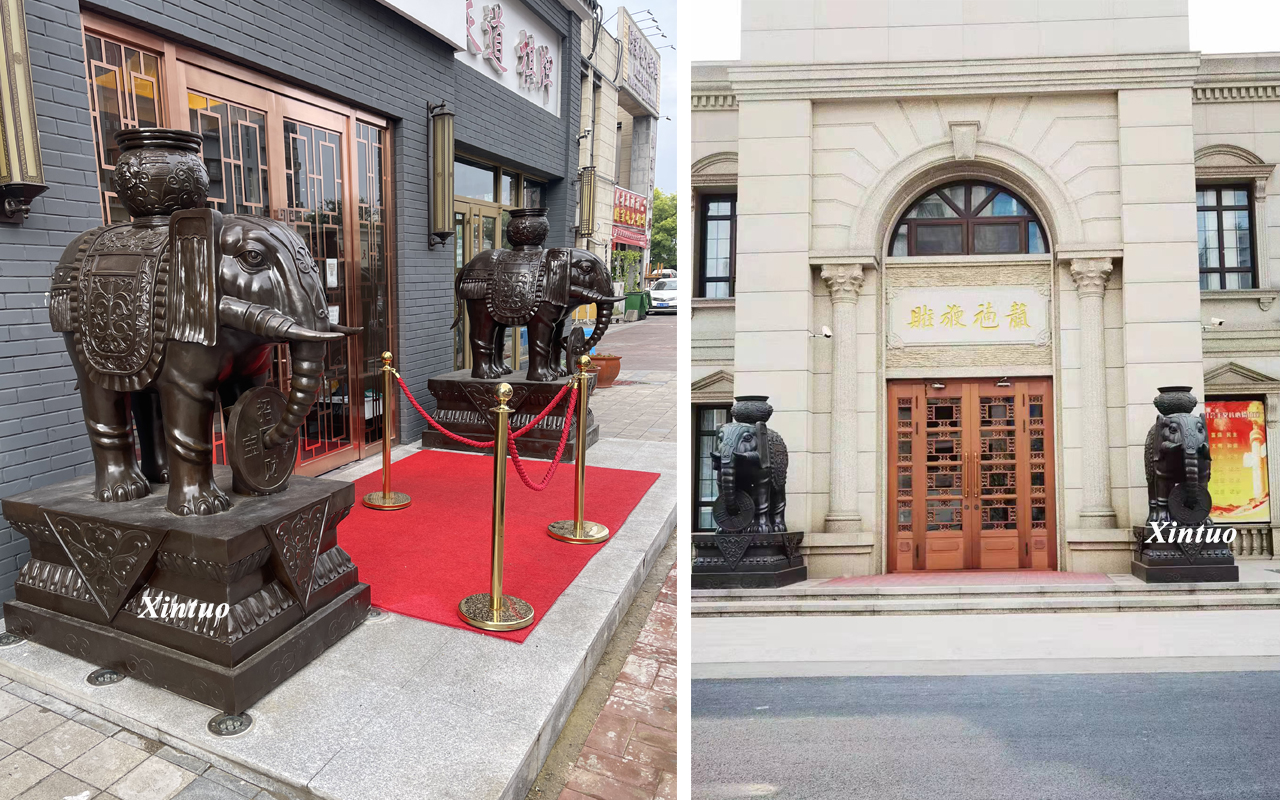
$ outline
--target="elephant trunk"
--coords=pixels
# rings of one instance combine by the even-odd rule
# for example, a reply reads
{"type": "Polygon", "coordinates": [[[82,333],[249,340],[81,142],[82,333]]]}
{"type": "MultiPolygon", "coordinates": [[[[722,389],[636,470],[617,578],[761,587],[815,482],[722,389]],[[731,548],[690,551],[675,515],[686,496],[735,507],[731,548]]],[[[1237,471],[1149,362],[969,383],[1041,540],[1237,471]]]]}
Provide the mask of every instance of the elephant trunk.
{"type": "Polygon", "coordinates": [[[287,405],[280,421],[264,437],[264,443],[267,448],[275,447],[291,439],[305,420],[318,395],[323,379],[324,358],[327,347],[323,342],[295,341],[290,343],[291,369],[290,390],[287,405]]]}
{"type": "Polygon", "coordinates": [[[600,341],[609,326],[612,314],[613,302],[607,299],[597,302],[597,315],[592,333],[583,346],[583,353],[589,353],[600,341]]]}
{"type": "Polygon", "coordinates": [[[1184,448],[1185,482],[1188,487],[1195,486],[1200,483],[1198,457],[1198,450],[1193,447],[1184,448]]]}
{"type": "Polygon", "coordinates": [[[219,319],[222,324],[259,335],[270,340],[297,342],[317,342],[340,341],[346,336],[358,333],[361,329],[335,325],[342,330],[322,332],[301,326],[292,318],[268,306],[248,302],[225,294],[219,302],[219,319]]]}
{"type": "Polygon", "coordinates": [[[734,449],[731,444],[726,443],[721,451],[719,459],[719,487],[720,495],[724,498],[725,508],[730,514],[736,514],[738,510],[738,501],[735,484],[735,458],[734,449]]]}

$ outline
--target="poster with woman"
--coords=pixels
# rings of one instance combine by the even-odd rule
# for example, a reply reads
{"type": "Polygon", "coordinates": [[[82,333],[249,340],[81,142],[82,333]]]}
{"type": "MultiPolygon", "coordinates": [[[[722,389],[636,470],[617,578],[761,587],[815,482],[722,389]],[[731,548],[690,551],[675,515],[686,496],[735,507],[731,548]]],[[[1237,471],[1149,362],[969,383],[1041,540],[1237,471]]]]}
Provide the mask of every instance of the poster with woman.
{"type": "Polygon", "coordinates": [[[1266,431],[1264,402],[1259,399],[1221,400],[1208,399],[1205,404],[1212,469],[1211,479],[1208,487],[1213,499],[1211,518],[1218,523],[1270,522],[1266,431]]]}

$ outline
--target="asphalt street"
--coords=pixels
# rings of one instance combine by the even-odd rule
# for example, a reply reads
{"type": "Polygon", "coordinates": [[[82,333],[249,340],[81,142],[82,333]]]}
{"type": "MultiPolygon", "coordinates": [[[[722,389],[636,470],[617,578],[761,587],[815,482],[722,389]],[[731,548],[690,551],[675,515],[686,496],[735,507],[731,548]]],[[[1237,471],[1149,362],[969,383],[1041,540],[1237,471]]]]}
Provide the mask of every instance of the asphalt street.
{"type": "Polygon", "coordinates": [[[1213,672],[1205,673],[1053,674],[986,676],[805,678],[692,681],[692,783],[694,800],[735,800],[739,798],[804,798],[808,800],[1190,800],[1275,800],[1280,797],[1280,672],[1213,672]]]}

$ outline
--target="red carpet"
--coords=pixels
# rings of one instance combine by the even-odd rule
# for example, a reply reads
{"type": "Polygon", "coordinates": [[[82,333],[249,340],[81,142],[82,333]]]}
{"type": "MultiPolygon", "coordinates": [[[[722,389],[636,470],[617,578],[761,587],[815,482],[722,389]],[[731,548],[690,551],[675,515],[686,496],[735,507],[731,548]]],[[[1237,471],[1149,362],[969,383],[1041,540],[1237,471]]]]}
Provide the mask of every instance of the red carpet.
{"type": "MultiPolygon", "coordinates": [[[[490,584],[492,484],[493,458],[448,451],[425,450],[392,464],[392,489],[410,494],[413,504],[401,511],[377,511],[363,507],[359,499],[382,488],[381,470],[355,481],[356,503],[350,515],[338,527],[338,541],[358,566],[360,579],[372,586],[373,606],[421,619],[481,633],[460,620],[456,606],[467,595],[488,591],[490,584]]],[[[581,570],[604,545],[586,546],[558,542],[547,535],[545,526],[554,521],[573,518],[574,473],[572,464],[562,464],[546,490],[537,494],[524,487],[508,459],[504,572],[504,591],[534,605],[535,624],[518,631],[489,634],[522,643],[581,570]]],[[[601,523],[615,534],[659,476],[655,473],[587,467],[586,519],[601,523]]],[[[526,460],[526,469],[534,483],[542,479],[548,462],[526,460]]]]}

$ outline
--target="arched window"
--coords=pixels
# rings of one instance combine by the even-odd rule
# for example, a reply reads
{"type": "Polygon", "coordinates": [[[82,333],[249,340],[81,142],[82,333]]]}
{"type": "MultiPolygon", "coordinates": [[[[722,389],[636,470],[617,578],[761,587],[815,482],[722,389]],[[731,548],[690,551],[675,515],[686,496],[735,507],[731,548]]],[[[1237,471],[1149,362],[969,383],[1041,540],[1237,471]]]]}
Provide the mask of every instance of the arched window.
{"type": "Polygon", "coordinates": [[[971,181],[948,184],[932,189],[915,202],[897,223],[890,251],[891,256],[965,255],[976,254],[1042,254],[1047,252],[1043,228],[1028,204],[1008,189],[994,184],[971,181]]]}

